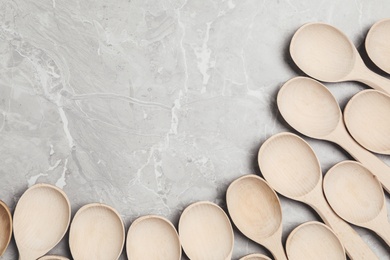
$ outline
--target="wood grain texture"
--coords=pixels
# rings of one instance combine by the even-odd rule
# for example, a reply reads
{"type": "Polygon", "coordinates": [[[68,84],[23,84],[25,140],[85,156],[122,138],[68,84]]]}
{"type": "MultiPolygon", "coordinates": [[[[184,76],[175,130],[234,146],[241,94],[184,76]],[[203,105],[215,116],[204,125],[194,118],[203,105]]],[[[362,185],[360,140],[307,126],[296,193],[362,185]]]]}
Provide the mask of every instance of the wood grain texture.
{"type": "Polygon", "coordinates": [[[370,59],[380,68],[384,71],[390,74],[390,59],[389,61],[390,53],[390,44],[389,46],[390,38],[390,19],[386,18],[376,22],[370,29],[366,36],[365,45],[367,53],[370,59]]]}
{"type": "Polygon", "coordinates": [[[8,246],[11,239],[12,233],[12,217],[9,209],[5,202],[4,202],[0,200],[0,256],[2,256],[6,250],[8,246]]]}
{"type": "Polygon", "coordinates": [[[181,246],[177,231],[170,221],[162,217],[153,215],[146,215],[148,216],[143,216],[135,220],[131,225],[128,231],[126,242],[126,247],[127,255],[129,260],[163,260],[167,259],[176,260],[181,260],[181,246]]]}

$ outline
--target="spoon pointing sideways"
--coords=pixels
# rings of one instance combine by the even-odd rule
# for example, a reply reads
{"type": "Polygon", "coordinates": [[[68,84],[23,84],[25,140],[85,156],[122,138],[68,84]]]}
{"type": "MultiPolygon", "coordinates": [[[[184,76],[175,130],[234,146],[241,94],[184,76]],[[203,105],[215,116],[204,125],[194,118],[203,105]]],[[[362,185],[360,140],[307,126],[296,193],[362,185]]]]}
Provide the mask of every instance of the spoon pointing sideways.
{"type": "Polygon", "coordinates": [[[3,255],[7,248],[9,244],[12,234],[12,219],[10,211],[8,207],[4,202],[0,200],[0,257],[3,255]]]}
{"type": "Polygon", "coordinates": [[[65,193],[60,189],[54,186],[47,184],[37,184],[26,190],[19,200],[15,208],[13,226],[15,239],[19,254],[19,260],[34,260],[44,255],[50,250],[62,239],[68,228],[71,214],[71,210],[69,201],[65,193]]]}
{"type": "Polygon", "coordinates": [[[247,255],[239,259],[242,260],[271,260],[270,258],[264,255],[260,254],[249,254],[251,255],[247,255]]]}
{"type": "Polygon", "coordinates": [[[390,19],[384,19],[375,23],[370,29],[367,35],[365,43],[366,50],[368,55],[373,62],[380,68],[384,71],[390,74],[390,59],[389,61],[390,53],[390,44],[389,46],[390,38],[390,19]]]}
{"type": "MultiPolygon", "coordinates": [[[[390,80],[378,75],[367,68],[352,42],[338,29],[328,24],[322,23],[307,23],[298,29],[291,40],[290,47],[290,51],[292,58],[299,68],[312,77],[322,81],[328,82],[359,81],[373,88],[386,93],[390,93],[390,80]]],[[[388,55],[381,54],[384,60],[388,55]]]]}

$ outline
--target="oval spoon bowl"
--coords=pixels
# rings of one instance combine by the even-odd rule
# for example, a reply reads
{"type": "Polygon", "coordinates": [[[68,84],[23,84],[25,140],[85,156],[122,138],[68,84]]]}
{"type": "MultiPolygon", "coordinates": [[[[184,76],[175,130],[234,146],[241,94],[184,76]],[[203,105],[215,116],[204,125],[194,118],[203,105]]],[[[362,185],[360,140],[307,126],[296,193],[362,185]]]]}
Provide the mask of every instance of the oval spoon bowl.
{"type": "Polygon", "coordinates": [[[366,37],[365,44],[366,50],[369,57],[376,65],[384,71],[390,74],[390,59],[389,61],[390,53],[390,44],[389,46],[390,38],[390,19],[384,19],[375,23],[370,29],[366,37]]]}
{"type": "Polygon", "coordinates": [[[70,260],[67,258],[62,256],[52,255],[48,255],[44,256],[38,259],[41,260],[70,260]]]}
{"type": "Polygon", "coordinates": [[[272,259],[264,255],[260,254],[249,254],[251,255],[247,255],[239,259],[242,260],[270,260],[272,259]]]}
{"type": "Polygon", "coordinates": [[[7,248],[11,239],[12,233],[12,217],[9,209],[5,202],[4,202],[0,200],[0,257],[3,255],[7,248]]]}

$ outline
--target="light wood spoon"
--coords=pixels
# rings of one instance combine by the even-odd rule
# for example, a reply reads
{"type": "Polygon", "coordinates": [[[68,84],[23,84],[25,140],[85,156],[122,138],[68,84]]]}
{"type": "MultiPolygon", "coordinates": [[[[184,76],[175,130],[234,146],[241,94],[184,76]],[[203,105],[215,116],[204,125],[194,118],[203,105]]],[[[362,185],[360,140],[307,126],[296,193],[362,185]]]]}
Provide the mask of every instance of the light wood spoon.
{"type": "Polygon", "coordinates": [[[97,260],[117,260],[121,254],[124,245],[125,235],[124,226],[121,218],[118,212],[113,208],[107,205],[99,203],[92,203],[86,205],[79,209],[75,215],[70,227],[69,242],[71,253],[74,259],[75,260],[88,260],[92,259],[97,260]]]}
{"type": "Polygon", "coordinates": [[[251,255],[247,255],[239,259],[242,260],[271,260],[270,258],[264,255],[260,254],[249,254],[251,255]]]}
{"type": "Polygon", "coordinates": [[[300,225],[291,232],[287,239],[286,246],[286,250],[289,260],[326,260],[330,259],[335,260],[344,260],[346,259],[344,247],[333,231],[325,225],[316,221],[311,221],[300,225]]]}
{"type": "Polygon", "coordinates": [[[390,247],[390,225],[387,218],[387,212],[383,190],[379,182],[371,172],[360,163],[353,161],[344,161],[337,164],[330,169],[325,176],[324,181],[324,192],[329,203],[333,209],[340,217],[353,224],[370,229],[377,233],[390,247]]]}
{"type": "Polygon", "coordinates": [[[354,45],[340,30],[328,24],[322,23],[308,23],[299,28],[294,35],[290,44],[290,52],[293,59],[300,69],[310,76],[319,80],[328,82],[355,81],[359,81],[375,89],[388,93],[390,93],[390,80],[387,79],[373,72],[366,67],[354,45]]]}
{"type": "Polygon", "coordinates": [[[264,177],[272,187],[279,193],[288,198],[305,203],[314,209],[328,226],[332,228],[342,242],[349,256],[353,259],[378,259],[368,246],[351,226],[335,214],[326,201],[322,189],[322,174],[320,164],[317,157],[309,144],[295,134],[289,133],[279,133],[266,140],[260,148],[258,156],[259,167],[264,177]]]}
{"type": "Polygon", "coordinates": [[[245,236],[269,249],[275,259],[287,259],[283,247],[281,240],[282,232],[282,213],[279,199],[276,194],[263,179],[255,175],[246,175],[237,179],[230,184],[228,188],[226,197],[229,214],[237,227],[245,236]]]}
{"type": "Polygon", "coordinates": [[[224,211],[220,207],[213,203],[205,201],[201,201],[192,204],[183,211],[179,221],[179,236],[184,251],[191,260],[212,260],[216,259],[227,260],[231,260],[234,242],[234,237],[232,227],[229,219],[224,211]]]}
{"type": "Polygon", "coordinates": [[[374,90],[366,90],[360,92],[352,97],[348,103],[344,111],[344,118],[345,124],[350,134],[357,142],[368,150],[378,153],[390,155],[390,96],[381,92],[374,90]]]}
{"type": "Polygon", "coordinates": [[[384,71],[390,74],[390,59],[389,61],[390,53],[390,44],[389,46],[390,38],[390,19],[388,18],[379,21],[374,24],[370,29],[366,37],[365,44],[366,50],[369,57],[376,65],[384,71]]]}
{"type": "Polygon", "coordinates": [[[174,259],[181,260],[181,244],[175,227],[166,219],[162,217],[153,215],[147,215],[139,218],[133,222],[128,231],[126,242],[126,249],[129,260],[159,260],[157,259],[163,260],[167,259],[176,260],[174,259]]]}
{"type": "Polygon", "coordinates": [[[62,256],[52,255],[48,255],[44,256],[38,259],[41,260],[70,260],[67,258],[62,256]]]}
{"type": "Polygon", "coordinates": [[[330,141],[339,145],[343,148],[353,157],[364,165],[373,173],[377,176],[386,190],[390,192],[390,167],[373,154],[368,151],[358,144],[348,133],[344,124],[340,108],[336,100],[329,90],[322,83],[306,77],[296,77],[286,82],[279,91],[277,98],[277,103],[280,111],[283,117],[293,128],[309,137],[330,141]]]}
{"type": "Polygon", "coordinates": [[[12,234],[12,217],[9,209],[5,202],[4,202],[0,200],[0,257],[3,255],[7,248],[9,244],[12,234]]]}
{"type": "Polygon", "coordinates": [[[71,213],[70,203],[65,193],[60,189],[52,185],[46,184],[36,184],[24,192],[17,204],[14,213],[13,230],[16,243],[19,253],[19,260],[34,260],[42,256],[52,249],[63,237],[68,229],[71,213]]]}

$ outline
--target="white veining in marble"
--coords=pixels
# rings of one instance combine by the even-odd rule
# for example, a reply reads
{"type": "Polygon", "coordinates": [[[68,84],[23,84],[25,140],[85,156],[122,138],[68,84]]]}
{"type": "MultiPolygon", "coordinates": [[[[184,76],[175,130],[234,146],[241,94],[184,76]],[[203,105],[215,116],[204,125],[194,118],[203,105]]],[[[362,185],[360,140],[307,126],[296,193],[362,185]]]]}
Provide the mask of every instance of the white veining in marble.
{"type": "MultiPolygon", "coordinates": [[[[103,202],[116,208],[122,216],[127,230],[133,219],[146,214],[157,214],[167,217],[176,225],[182,210],[191,203],[200,200],[213,201],[225,208],[225,191],[230,182],[242,175],[251,173],[260,174],[257,164],[257,151],[265,139],[278,132],[291,130],[278,113],[275,100],[278,89],[285,81],[299,74],[289,57],[288,45],[292,35],[299,26],[307,22],[318,21],[330,23],[345,32],[359,48],[363,43],[365,34],[374,21],[390,16],[390,2],[355,0],[340,1],[204,0],[116,0],[112,1],[0,0],[0,181],[0,198],[13,209],[24,190],[35,183],[48,182],[65,190],[71,202],[73,214],[85,203],[103,202]]],[[[291,230],[302,222],[318,218],[309,208],[281,197],[283,212],[283,241],[291,230]]],[[[337,162],[349,158],[335,145],[306,138],[317,153],[324,172],[337,162]]],[[[365,87],[356,83],[327,84],[343,108],[351,95],[365,87]]],[[[233,260],[250,252],[267,252],[237,231],[233,260]]],[[[381,259],[389,259],[388,250],[376,236],[365,230],[357,229],[381,259]]],[[[70,257],[66,237],[52,252],[70,257]]],[[[2,259],[17,259],[16,245],[13,241],[2,259]]],[[[382,156],[384,160],[389,163],[389,157],[382,156]]],[[[125,251],[120,259],[127,259],[125,251]]]]}

